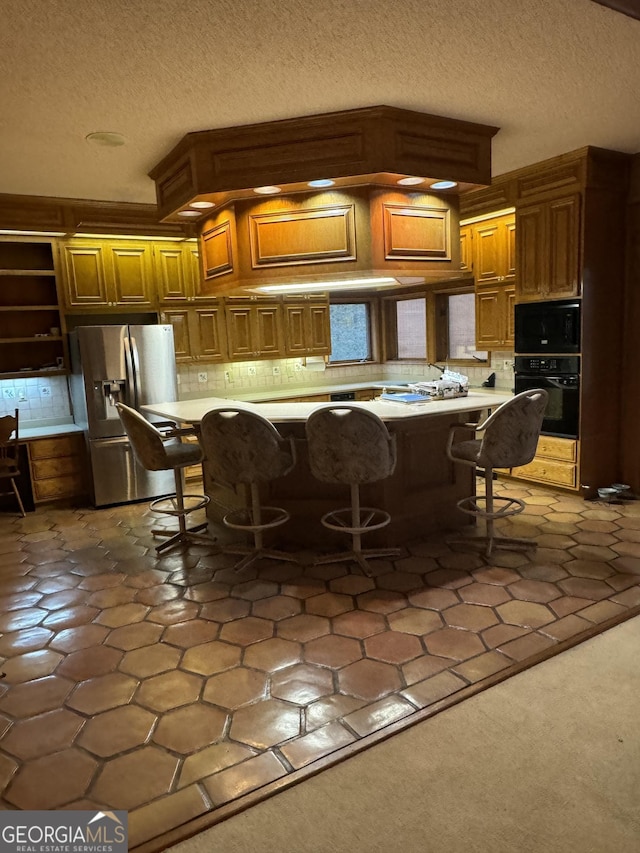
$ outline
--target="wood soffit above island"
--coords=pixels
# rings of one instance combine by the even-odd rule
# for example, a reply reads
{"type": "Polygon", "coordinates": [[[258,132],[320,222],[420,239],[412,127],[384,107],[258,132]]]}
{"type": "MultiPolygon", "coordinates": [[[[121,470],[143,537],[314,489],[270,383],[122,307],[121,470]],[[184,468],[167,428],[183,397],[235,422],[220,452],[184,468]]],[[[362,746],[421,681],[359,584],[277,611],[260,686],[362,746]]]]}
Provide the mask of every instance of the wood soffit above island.
{"type": "Polygon", "coordinates": [[[160,219],[175,221],[179,211],[195,201],[212,201],[217,207],[239,198],[252,197],[254,188],[269,185],[280,186],[285,193],[308,190],[308,181],[330,178],[340,187],[368,184],[396,185],[398,177],[411,176],[458,182],[457,192],[491,182],[491,140],[498,128],[387,106],[376,106],[249,125],[188,133],[149,174],[155,182],[160,219]]]}

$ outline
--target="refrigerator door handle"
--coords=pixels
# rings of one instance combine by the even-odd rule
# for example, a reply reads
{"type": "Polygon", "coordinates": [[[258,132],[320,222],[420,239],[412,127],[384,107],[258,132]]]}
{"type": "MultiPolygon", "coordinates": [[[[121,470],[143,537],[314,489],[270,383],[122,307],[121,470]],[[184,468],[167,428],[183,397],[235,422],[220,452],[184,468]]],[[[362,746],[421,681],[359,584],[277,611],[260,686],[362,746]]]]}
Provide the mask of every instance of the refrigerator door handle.
{"type": "Polygon", "coordinates": [[[135,341],[125,337],[124,340],[124,351],[126,371],[126,382],[127,404],[134,408],[138,409],[138,404],[136,392],[136,388],[135,371],[138,366],[137,359],[137,351],[135,348],[135,341]]]}

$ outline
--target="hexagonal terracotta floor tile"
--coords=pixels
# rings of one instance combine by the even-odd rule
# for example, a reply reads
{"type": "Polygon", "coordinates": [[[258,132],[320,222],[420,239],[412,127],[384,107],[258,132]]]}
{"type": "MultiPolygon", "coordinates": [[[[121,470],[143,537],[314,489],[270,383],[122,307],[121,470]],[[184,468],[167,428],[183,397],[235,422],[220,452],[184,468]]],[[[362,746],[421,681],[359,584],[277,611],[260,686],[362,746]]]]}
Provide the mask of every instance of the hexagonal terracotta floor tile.
{"type": "Polygon", "coordinates": [[[333,625],[334,633],[345,636],[362,639],[384,631],[387,627],[383,616],[378,613],[363,611],[353,611],[337,616],[333,621],[333,625]]]}
{"type": "Polygon", "coordinates": [[[144,621],[120,627],[110,631],[105,644],[111,646],[127,651],[148,646],[158,641],[164,629],[161,625],[144,621]]]}
{"type": "Polygon", "coordinates": [[[256,670],[243,667],[236,667],[231,670],[207,679],[203,695],[204,700],[224,708],[235,709],[265,697],[267,692],[267,678],[265,674],[256,670]]]}
{"type": "Polygon", "coordinates": [[[302,605],[299,600],[289,596],[281,595],[277,595],[272,597],[260,600],[253,603],[251,607],[252,615],[262,618],[277,621],[296,615],[301,612],[302,605]]]}
{"type": "Polygon", "coordinates": [[[305,658],[308,662],[322,665],[333,668],[340,668],[361,658],[362,652],[359,640],[337,635],[327,635],[315,639],[305,644],[304,651],[305,658]]]}
{"type": "Polygon", "coordinates": [[[18,719],[31,717],[60,707],[75,685],[73,681],[55,675],[51,675],[21,684],[14,685],[10,691],[0,698],[0,710],[18,719]]]}
{"type": "Polygon", "coordinates": [[[79,798],[84,795],[98,766],[96,761],[80,750],[73,747],[62,751],[30,761],[20,767],[4,796],[8,802],[20,809],[54,809],[79,798]]]}
{"type": "Polygon", "coordinates": [[[234,740],[262,749],[281,743],[299,735],[301,726],[300,715],[300,710],[285,702],[275,699],[271,699],[253,705],[242,707],[234,713],[230,730],[230,737],[234,740]]]}
{"type": "Polygon", "coordinates": [[[200,606],[196,603],[183,600],[175,600],[150,608],[146,617],[147,621],[164,625],[174,625],[190,621],[196,618],[200,610],[200,606]]]}
{"type": "Polygon", "coordinates": [[[314,614],[318,616],[331,617],[352,610],[353,606],[353,601],[351,596],[346,595],[335,592],[327,592],[308,598],[306,602],[306,612],[310,614],[314,614]]]}
{"type": "Polygon", "coordinates": [[[298,662],[302,659],[302,646],[298,643],[277,637],[254,644],[246,649],[244,657],[244,665],[268,672],[272,672],[298,662]]]}
{"type": "Polygon", "coordinates": [[[493,625],[498,623],[499,620],[491,608],[479,605],[471,604],[460,604],[446,610],[443,614],[445,622],[452,627],[457,627],[475,631],[480,631],[493,625]]]}
{"type": "Polygon", "coordinates": [[[116,708],[96,715],[87,721],[77,743],[88,751],[100,757],[104,758],[124,752],[146,743],[156,720],[155,714],[133,705],[116,708]]]}
{"type": "Polygon", "coordinates": [[[177,670],[161,674],[147,679],[142,682],[135,696],[135,702],[154,711],[165,711],[192,703],[199,697],[202,685],[202,679],[198,676],[177,670]]]}
{"type": "Polygon", "coordinates": [[[93,788],[89,791],[91,797],[114,809],[130,810],[156,799],[169,791],[180,759],[155,746],[148,746],[134,752],[107,761],[93,788]]]}
{"type": "Polygon", "coordinates": [[[226,721],[226,714],[217,708],[196,704],[192,704],[164,714],[161,718],[153,735],[153,741],[172,751],[187,754],[214,743],[222,737],[226,721]]]}
{"type": "Polygon", "coordinates": [[[497,611],[503,621],[509,624],[519,625],[524,627],[535,628],[542,626],[553,620],[553,614],[545,605],[537,603],[522,601],[511,601],[497,607],[497,611]]]}
{"type": "Polygon", "coordinates": [[[416,635],[423,635],[443,627],[442,619],[438,613],[424,609],[407,607],[406,609],[389,614],[388,619],[390,625],[393,631],[416,635]]]}
{"type": "Polygon", "coordinates": [[[563,594],[554,584],[538,580],[520,580],[508,586],[509,591],[513,597],[518,600],[545,603],[559,597],[563,594]]]}
{"type": "Polygon", "coordinates": [[[99,645],[71,653],[60,663],[56,670],[56,674],[79,681],[84,681],[90,678],[106,674],[115,670],[123,656],[123,652],[115,648],[99,645]]]}
{"type": "Polygon", "coordinates": [[[253,616],[247,616],[246,618],[229,622],[223,625],[220,632],[220,639],[224,641],[242,646],[246,646],[251,644],[268,638],[274,636],[274,625],[271,620],[260,618],[253,616]]]}
{"type": "Polygon", "coordinates": [[[333,677],[331,672],[324,668],[310,664],[299,664],[278,671],[271,677],[271,696],[278,698],[300,705],[306,705],[333,692],[333,677]]]}
{"type": "Polygon", "coordinates": [[[219,630],[218,626],[214,623],[203,619],[195,619],[190,621],[168,626],[165,630],[162,637],[163,642],[184,648],[196,646],[206,643],[216,638],[219,630]]]}
{"type": "Polygon", "coordinates": [[[276,628],[278,636],[285,639],[294,641],[305,642],[318,637],[329,633],[330,629],[330,624],[328,619],[324,617],[307,613],[302,613],[295,616],[282,620],[278,622],[276,628]]]}
{"type": "Polygon", "coordinates": [[[2,746],[5,751],[21,760],[26,761],[66,749],[71,746],[85,722],[84,718],[66,709],[59,708],[14,724],[2,740],[2,746]]]}
{"type": "Polygon", "coordinates": [[[176,668],[182,656],[182,650],[178,648],[161,643],[155,644],[135,649],[126,653],[119,665],[120,671],[136,676],[141,679],[176,668]]]}
{"type": "Polygon", "coordinates": [[[402,687],[402,681],[397,669],[389,664],[378,661],[365,659],[353,663],[338,672],[339,687],[341,692],[350,695],[370,701],[374,701],[397,690],[402,687]]]}
{"type": "Polygon", "coordinates": [[[463,587],[459,590],[460,596],[466,603],[489,606],[493,606],[508,601],[511,597],[506,588],[484,583],[473,583],[467,586],[463,587]]]}
{"type": "Polygon", "coordinates": [[[181,665],[183,669],[203,675],[211,675],[231,668],[239,664],[242,653],[241,647],[220,641],[213,641],[187,649],[182,659],[181,665]]]}
{"type": "Polygon", "coordinates": [[[425,645],[430,653],[439,657],[451,658],[455,660],[463,660],[472,657],[485,651],[485,647],[479,638],[473,632],[455,628],[446,628],[428,635],[424,639],[425,645]]]}
{"type": "Polygon", "coordinates": [[[33,680],[51,674],[64,658],[61,654],[50,650],[37,650],[13,657],[6,661],[3,666],[3,670],[8,683],[15,684],[33,680]]]}
{"type": "Polygon", "coordinates": [[[120,673],[111,673],[79,683],[67,700],[68,706],[85,714],[91,715],[126,704],[130,701],[139,683],[137,679],[120,673]]]}

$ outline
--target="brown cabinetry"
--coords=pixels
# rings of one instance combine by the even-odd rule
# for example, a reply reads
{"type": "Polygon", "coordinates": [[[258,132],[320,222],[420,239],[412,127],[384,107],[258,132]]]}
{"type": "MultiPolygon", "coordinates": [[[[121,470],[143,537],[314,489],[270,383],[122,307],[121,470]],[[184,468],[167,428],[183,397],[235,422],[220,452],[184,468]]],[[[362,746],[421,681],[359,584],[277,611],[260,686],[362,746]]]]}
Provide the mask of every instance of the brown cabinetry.
{"type": "Polygon", "coordinates": [[[578,450],[578,444],[576,440],[542,435],[539,439],[535,458],[527,465],[511,469],[512,476],[567,488],[571,489],[576,488],[579,481],[577,468],[578,450]]]}
{"type": "Polygon", "coordinates": [[[499,284],[492,285],[476,286],[476,345],[479,350],[514,350],[514,323],[515,285],[499,284]]]}
{"type": "Polygon", "coordinates": [[[153,244],[153,250],[154,268],[158,299],[162,303],[178,303],[191,302],[203,299],[211,299],[201,293],[201,277],[198,247],[196,243],[162,243],[158,242],[153,244]]]}
{"type": "Polygon", "coordinates": [[[64,371],[66,360],[65,344],[62,332],[56,278],[56,258],[53,244],[49,239],[0,239],[0,379],[26,375],[59,373],[64,371]]]}
{"type": "Polygon", "coordinates": [[[472,242],[472,254],[473,272],[476,283],[480,284],[515,280],[516,272],[515,256],[516,252],[515,232],[516,234],[515,214],[503,215],[473,225],[472,242]]]}
{"type": "Polygon", "coordinates": [[[227,356],[225,319],[224,308],[221,301],[197,308],[169,309],[161,312],[161,321],[173,325],[176,361],[181,363],[194,361],[215,362],[224,360],[227,356]]]}
{"type": "Polygon", "coordinates": [[[257,298],[249,297],[245,298],[227,298],[225,307],[228,351],[229,359],[248,360],[258,358],[275,358],[282,357],[284,353],[282,321],[282,303],[264,302],[257,298]]]}
{"type": "Polygon", "coordinates": [[[284,328],[285,356],[326,355],[330,353],[331,349],[329,303],[326,297],[312,297],[293,301],[285,300],[283,305],[284,317],[284,328]]]}
{"type": "Polygon", "coordinates": [[[76,497],[85,494],[86,488],[84,473],[86,466],[84,462],[85,452],[83,435],[75,434],[33,440],[28,442],[28,454],[34,500],[37,503],[57,499],[76,497]]]}
{"type": "Polygon", "coordinates": [[[517,266],[517,302],[571,297],[580,295],[580,194],[573,194],[565,197],[517,206],[517,246],[516,250],[517,266]]]}
{"type": "Polygon", "coordinates": [[[94,240],[79,238],[62,243],[62,278],[65,303],[68,308],[99,309],[103,311],[110,308],[151,308],[156,303],[156,291],[153,279],[153,247],[150,241],[122,240],[94,240]]]}

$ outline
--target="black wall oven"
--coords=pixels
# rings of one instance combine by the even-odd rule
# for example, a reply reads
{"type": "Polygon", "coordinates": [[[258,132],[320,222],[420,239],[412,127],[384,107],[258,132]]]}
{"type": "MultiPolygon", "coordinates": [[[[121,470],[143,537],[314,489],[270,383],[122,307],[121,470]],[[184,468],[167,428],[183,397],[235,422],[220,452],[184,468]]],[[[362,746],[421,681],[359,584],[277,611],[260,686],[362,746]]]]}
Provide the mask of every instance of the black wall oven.
{"type": "Polygon", "coordinates": [[[537,354],[580,353],[580,303],[578,299],[550,301],[518,303],[515,307],[515,352],[537,354]]]}
{"type": "Polygon", "coordinates": [[[579,376],[580,364],[579,356],[560,356],[516,356],[514,363],[516,394],[534,388],[540,388],[546,390],[549,396],[541,431],[545,435],[572,438],[578,438],[579,424],[579,394],[580,380],[579,376]]]}

